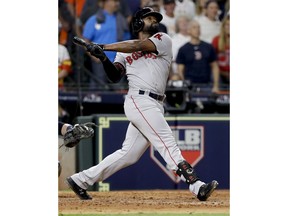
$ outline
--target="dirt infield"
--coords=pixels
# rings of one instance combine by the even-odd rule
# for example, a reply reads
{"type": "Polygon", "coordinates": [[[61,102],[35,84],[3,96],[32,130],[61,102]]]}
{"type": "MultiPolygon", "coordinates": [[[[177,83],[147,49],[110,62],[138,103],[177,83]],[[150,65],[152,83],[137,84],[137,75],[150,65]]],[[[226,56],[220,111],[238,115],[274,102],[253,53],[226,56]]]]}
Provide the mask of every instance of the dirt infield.
{"type": "Polygon", "coordinates": [[[93,192],[88,192],[93,198],[92,200],[84,201],[80,200],[71,190],[67,191],[58,191],[58,212],[64,214],[92,214],[99,213],[107,214],[144,213],[191,213],[189,214],[198,213],[229,213],[230,201],[230,195],[229,190],[216,190],[206,202],[200,202],[197,198],[193,197],[188,190],[162,190],[128,191],[93,192]]]}

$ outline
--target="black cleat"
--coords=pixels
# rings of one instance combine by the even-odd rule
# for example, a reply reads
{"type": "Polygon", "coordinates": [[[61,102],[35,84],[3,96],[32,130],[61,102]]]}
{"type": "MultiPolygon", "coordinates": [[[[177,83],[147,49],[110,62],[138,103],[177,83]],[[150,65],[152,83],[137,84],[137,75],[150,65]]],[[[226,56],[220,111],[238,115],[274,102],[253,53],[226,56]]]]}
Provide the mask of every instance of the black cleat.
{"type": "Polygon", "coordinates": [[[83,189],[76,184],[71,177],[67,177],[69,178],[66,178],[66,182],[70,188],[74,191],[79,198],[83,200],[91,200],[92,198],[92,197],[88,195],[85,189],[83,189]]]}
{"type": "Polygon", "coordinates": [[[212,182],[202,185],[199,190],[197,197],[200,201],[206,201],[208,198],[217,187],[218,186],[218,182],[215,180],[212,181],[212,182]]]}

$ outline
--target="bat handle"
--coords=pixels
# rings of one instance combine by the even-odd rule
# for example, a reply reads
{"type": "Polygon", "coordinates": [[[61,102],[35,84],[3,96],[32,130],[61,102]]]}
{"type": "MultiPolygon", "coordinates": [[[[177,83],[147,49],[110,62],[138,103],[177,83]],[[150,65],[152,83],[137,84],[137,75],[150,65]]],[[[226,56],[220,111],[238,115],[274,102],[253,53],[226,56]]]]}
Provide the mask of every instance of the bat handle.
{"type": "Polygon", "coordinates": [[[73,38],[73,42],[76,44],[84,47],[87,48],[88,44],[86,41],[81,38],[80,38],[76,36],[73,38]]]}

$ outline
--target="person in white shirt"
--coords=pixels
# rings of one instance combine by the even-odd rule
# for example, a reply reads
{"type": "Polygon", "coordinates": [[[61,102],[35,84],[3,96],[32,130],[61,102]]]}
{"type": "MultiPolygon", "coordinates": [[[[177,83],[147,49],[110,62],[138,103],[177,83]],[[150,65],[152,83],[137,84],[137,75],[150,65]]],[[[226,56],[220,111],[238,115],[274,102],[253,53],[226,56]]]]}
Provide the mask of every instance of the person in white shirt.
{"type": "Polygon", "coordinates": [[[176,17],[174,13],[174,12],[176,5],[175,0],[163,0],[163,5],[164,11],[160,14],[162,14],[163,18],[161,22],[163,24],[167,27],[167,32],[170,37],[174,37],[172,36],[176,33],[175,31],[176,17]]]}
{"type": "Polygon", "coordinates": [[[195,20],[198,21],[199,25],[200,25],[201,31],[200,39],[208,43],[212,43],[213,38],[219,34],[220,33],[221,25],[221,21],[219,21],[218,14],[219,8],[218,4],[216,0],[209,0],[206,2],[205,9],[205,16],[195,17],[195,20]]]}
{"type": "Polygon", "coordinates": [[[196,0],[195,3],[195,18],[198,19],[200,17],[205,16],[205,7],[207,0],[196,0]]]}
{"type": "Polygon", "coordinates": [[[191,0],[176,0],[176,5],[175,10],[174,12],[176,17],[178,17],[184,15],[188,16],[191,20],[192,19],[195,17],[195,3],[191,0]]]}
{"type": "Polygon", "coordinates": [[[177,67],[176,63],[175,63],[179,48],[191,40],[191,36],[189,34],[187,30],[188,28],[188,24],[190,21],[191,20],[190,17],[183,15],[182,15],[178,17],[176,21],[176,33],[172,38],[172,51],[173,55],[171,71],[172,72],[171,76],[172,75],[176,72],[177,68],[177,67]]]}

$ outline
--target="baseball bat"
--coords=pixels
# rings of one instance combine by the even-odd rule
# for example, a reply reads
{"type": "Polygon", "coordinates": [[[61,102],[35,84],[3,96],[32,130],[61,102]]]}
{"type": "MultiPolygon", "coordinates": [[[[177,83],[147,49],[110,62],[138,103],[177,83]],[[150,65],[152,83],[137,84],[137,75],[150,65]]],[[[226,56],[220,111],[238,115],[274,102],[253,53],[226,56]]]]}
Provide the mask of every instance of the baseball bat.
{"type": "Polygon", "coordinates": [[[80,38],[76,36],[73,38],[73,42],[77,45],[83,46],[83,47],[87,48],[88,44],[86,41],[81,38],[80,38]]]}

